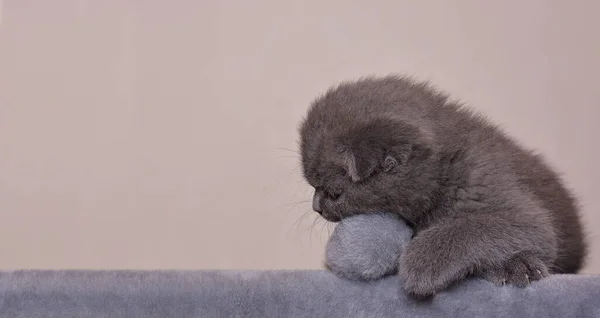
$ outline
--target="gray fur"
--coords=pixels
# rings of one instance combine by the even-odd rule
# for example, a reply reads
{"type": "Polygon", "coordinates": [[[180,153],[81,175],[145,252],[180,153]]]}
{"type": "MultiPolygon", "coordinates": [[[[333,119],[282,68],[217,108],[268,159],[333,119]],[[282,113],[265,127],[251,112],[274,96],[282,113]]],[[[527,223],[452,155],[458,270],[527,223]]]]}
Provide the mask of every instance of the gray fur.
{"type": "Polygon", "coordinates": [[[343,83],[331,89],[313,102],[300,128],[302,165],[305,178],[315,189],[314,205],[325,219],[335,222],[352,215],[388,211],[404,219],[415,231],[414,237],[399,262],[399,270],[408,292],[419,297],[430,296],[471,275],[480,276],[499,284],[508,283],[522,286],[532,280],[540,279],[550,273],[575,273],[582,267],[586,249],[576,203],[558,176],[538,154],[524,148],[489,121],[429,86],[398,75],[343,83]]]}

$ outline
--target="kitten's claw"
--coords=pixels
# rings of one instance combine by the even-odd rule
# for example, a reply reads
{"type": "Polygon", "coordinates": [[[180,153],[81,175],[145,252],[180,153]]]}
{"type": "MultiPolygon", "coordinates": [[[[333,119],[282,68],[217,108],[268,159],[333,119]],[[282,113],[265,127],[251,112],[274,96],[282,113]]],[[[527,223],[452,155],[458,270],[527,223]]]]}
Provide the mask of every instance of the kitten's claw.
{"type": "Polygon", "coordinates": [[[530,254],[518,254],[512,258],[500,267],[489,269],[481,275],[484,279],[501,286],[508,284],[520,287],[524,287],[530,284],[531,282],[539,280],[549,275],[546,265],[538,258],[530,254]]]}

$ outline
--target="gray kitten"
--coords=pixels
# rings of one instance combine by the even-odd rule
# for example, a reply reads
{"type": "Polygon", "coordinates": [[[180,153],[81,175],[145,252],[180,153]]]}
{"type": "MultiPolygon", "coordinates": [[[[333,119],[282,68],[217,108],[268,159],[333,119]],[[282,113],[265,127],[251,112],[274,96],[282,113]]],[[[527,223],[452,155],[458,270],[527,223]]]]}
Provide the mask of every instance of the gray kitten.
{"type": "Polygon", "coordinates": [[[300,127],[302,165],[305,178],[315,189],[312,208],[332,223],[355,214],[386,212],[395,213],[406,221],[416,233],[399,262],[399,274],[404,278],[406,291],[418,297],[431,296],[468,276],[478,276],[498,284],[512,284],[523,287],[552,273],[575,273],[581,268],[586,252],[586,245],[576,203],[559,178],[539,155],[525,149],[484,118],[458,104],[426,83],[419,83],[405,77],[389,76],[342,83],[314,101],[300,127]]]}

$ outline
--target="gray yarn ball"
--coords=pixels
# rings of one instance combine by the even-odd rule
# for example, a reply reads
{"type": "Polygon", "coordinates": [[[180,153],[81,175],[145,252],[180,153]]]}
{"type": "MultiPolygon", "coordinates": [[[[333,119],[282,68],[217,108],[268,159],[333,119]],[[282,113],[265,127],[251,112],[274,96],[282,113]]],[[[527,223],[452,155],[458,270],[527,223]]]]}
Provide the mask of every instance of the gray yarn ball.
{"type": "Polygon", "coordinates": [[[340,222],[336,227],[326,246],[326,266],[338,276],[347,279],[364,281],[375,280],[397,272],[399,259],[411,237],[412,231],[403,221],[392,215],[386,214],[363,214],[347,218],[340,222]]]}

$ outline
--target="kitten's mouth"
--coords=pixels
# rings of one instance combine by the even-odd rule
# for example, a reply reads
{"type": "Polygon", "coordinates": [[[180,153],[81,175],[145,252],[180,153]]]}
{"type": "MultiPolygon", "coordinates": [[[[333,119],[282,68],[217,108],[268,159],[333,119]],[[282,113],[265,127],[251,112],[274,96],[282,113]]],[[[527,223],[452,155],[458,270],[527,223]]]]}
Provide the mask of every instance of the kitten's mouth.
{"type": "Polygon", "coordinates": [[[334,215],[326,214],[324,213],[320,215],[326,220],[330,222],[334,222],[335,223],[341,221],[341,217],[334,215]]]}

